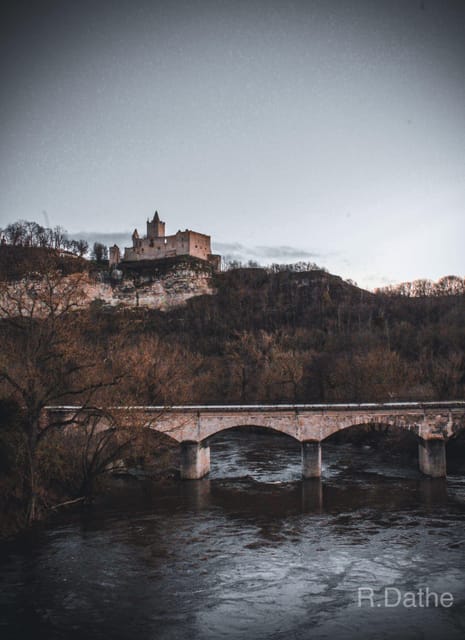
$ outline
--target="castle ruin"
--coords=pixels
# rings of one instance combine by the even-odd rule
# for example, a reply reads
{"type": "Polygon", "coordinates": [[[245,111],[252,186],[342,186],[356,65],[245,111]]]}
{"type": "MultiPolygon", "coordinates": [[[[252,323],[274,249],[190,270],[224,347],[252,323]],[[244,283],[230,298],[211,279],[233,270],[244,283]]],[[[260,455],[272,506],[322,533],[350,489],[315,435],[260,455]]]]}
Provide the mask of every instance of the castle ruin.
{"type": "Polygon", "coordinates": [[[211,253],[211,237],[188,229],[184,231],[179,230],[173,235],[165,236],[165,222],[161,221],[158,213],[156,210],[152,220],[147,220],[147,232],[145,237],[140,237],[136,228],[132,235],[132,247],[125,248],[123,257],[121,259],[120,248],[116,245],[110,248],[110,268],[115,267],[121,263],[132,263],[140,261],[152,261],[181,256],[191,256],[210,263],[216,271],[220,269],[221,256],[211,253]]]}

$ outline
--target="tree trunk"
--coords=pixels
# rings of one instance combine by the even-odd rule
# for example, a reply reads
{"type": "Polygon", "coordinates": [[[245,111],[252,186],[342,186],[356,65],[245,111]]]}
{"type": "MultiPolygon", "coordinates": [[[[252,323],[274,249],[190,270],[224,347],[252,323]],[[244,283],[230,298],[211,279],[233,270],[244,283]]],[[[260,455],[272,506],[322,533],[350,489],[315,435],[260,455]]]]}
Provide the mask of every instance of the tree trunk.
{"type": "Polygon", "coordinates": [[[29,524],[36,520],[38,516],[37,509],[37,477],[36,458],[39,430],[39,422],[40,418],[36,416],[32,418],[30,422],[31,426],[31,430],[29,435],[28,444],[29,474],[29,492],[27,512],[27,520],[29,524]]]}
{"type": "Polygon", "coordinates": [[[35,451],[29,449],[28,453],[29,459],[29,491],[27,511],[27,520],[30,525],[37,518],[37,498],[36,475],[36,470],[35,451]]]}

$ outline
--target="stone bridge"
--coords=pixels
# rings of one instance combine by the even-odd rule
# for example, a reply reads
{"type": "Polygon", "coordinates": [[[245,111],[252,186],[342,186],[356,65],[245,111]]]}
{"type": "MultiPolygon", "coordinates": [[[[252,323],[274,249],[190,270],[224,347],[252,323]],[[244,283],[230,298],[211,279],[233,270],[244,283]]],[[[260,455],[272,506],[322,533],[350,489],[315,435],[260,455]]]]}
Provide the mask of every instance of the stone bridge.
{"type": "MultiPolygon", "coordinates": [[[[210,467],[209,437],[231,428],[246,426],[260,427],[288,435],[302,443],[302,474],[304,478],[320,477],[321,473],[321,443],[333,434],[356,425],[374,424],[400,428],[416,435],[419,447],[419,468],[425,474],[432,477],[444,477],[446,473],[445,443],[465,428],[465,401],[449,402],[358,404],[252,405],[196,406],[134,406],[109,408],[98,417],[98,429],[103,430],[120,426],[136,426],[151,429],[166,434],[181,444],[181,478],[186,479],[198,479],[208,474],[210,467]]],[[[77,421],[88,411],[76,406],[47,407],[47,420],[56,424],[77,421]]]]}

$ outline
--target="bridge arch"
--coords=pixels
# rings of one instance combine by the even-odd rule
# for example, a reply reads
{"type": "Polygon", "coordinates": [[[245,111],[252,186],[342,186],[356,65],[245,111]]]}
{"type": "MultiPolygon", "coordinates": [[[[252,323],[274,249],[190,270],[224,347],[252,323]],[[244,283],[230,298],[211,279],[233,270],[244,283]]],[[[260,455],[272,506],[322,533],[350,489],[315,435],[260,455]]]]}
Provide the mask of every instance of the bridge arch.
{"type": "Polygon", "coordinates": [[[211,450],[212,460],[215,470],[215,477],[241,477],[245,475],[254,478],[258,481],[276,481],[286,478],[296,480],[299,476],[299,470],[301,458],[301,444],[297,438],[281,431],[261,426],[240,424],[217,432],[208,438],[208,445],[211,450]]]}
{"type": "Polygon", "coordinates": [[[380,433],[392,433],[396,432],[401,433],[410,433],[416,437],[420,437],[421,427],[421,423],[416,416],[372,416],[368,419],[363,415],[356,415],[352,416],[337,416],[327,421],[321,442],[325,442],[340,434],[353,432],[358,429],[363,429],[370,428],[373,432],[380,433]]]}
{"type": "Polygon", "coordinates": [[[254,432],[258,434],[270,434],[284,437],[285,438],[291,438],[293,441],[300,442],[300,440],[297,436],[294,428],[291,427],[287,429],[276,428],[275,426],[270,426],[267,424],[257,424],[258,421],[251,423],[243,423],[239,421],[238,423],[220,427],[214,431],[209,433],[207,437],[202,438],[201,442],[209,441],[220,435],[226,434],[229,432],[233,433],[244,432],[254,432]]]}
{"type": "Polygon", "coordinates": [[[249,441],[251,432],[255,433],[259,438],[263,435],[274,435],[280,440],[279,448],[283,448],[282,439],[294,444],[300,449],[300,442],[296,435],[295,430],[273,428],[268,424],[255,420],[251,421],[231,420],[225,424],[221,421],[206,428],[203,423],[202,434],[203,438],[197,441],[187,440],[181,441],[181,479],[197,479],[210,472],[210,445],[215,451],[215,445],[220,441],[222,437],[226,437],[230,434],[247,433],[249,441]]]}
{"type": "Polygon", "coordinates": [[[408,442],[418,445],[420,425],[415,423],[405,425],[387,421],[366,421],[354,422],[344,427],[334,431],[321,440],[322,443],[343,443],[348,442],[364,444],[371,442],[381,442],[383,438],[408,442]]]}
{"type": "Polygon", "coordinates": [[[323,459],[327,459],[326,468],[339,470],[339,463],[343,460],[343,468],[354,470],[358,472],[373,469],[373,465],[384,468],[386,472],[395,467],[401,467],[406,469],[415,465],[419,454],[420,438],[414,429],[407,429],[399,425],[380,422],[375,423],[365,422],[366,423],[355,424],[333,433],[322,441],[322,451],[323,459]],[[339,461],[334,467],[334,459],[339,461]]]}

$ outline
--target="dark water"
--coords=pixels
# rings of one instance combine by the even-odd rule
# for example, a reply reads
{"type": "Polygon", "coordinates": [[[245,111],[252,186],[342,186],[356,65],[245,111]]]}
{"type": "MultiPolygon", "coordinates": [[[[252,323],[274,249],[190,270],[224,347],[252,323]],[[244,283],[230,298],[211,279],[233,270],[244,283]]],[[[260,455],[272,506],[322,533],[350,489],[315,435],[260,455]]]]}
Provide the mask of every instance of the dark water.
{"type": "Polygon", "coordinates": [[[300,449],[290,439],[254,434],[228,433],[212,443],[212,470],[209,479],[159,486],[134,480],[116,480],[113,493],[87,511],[62,514],[46,525],[0,547],[0,640],[12,638],[153,639],[217,639],[424,638],[465,638],[465,477],[453,474],[445,481],[422,478],[411,460],[390,456],[373,448],[327,445],[323,452],[324,471],[322,481],[300,481],[300,449]],[[427,588],[437,593],[450,592],[454,600],[453,607],[435,607],[431,595],[428,607],[419,607],[418,590],[427,588]],[[393,604],[407,592],[415,592],[417,607],[386,607],[384,588],[389,587],[387,604],[393,604]],[[358,607],[358,588],[373,589],[373,602],[364,599],[358,607]]]}

